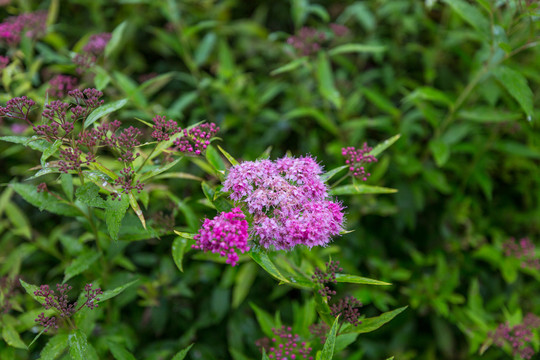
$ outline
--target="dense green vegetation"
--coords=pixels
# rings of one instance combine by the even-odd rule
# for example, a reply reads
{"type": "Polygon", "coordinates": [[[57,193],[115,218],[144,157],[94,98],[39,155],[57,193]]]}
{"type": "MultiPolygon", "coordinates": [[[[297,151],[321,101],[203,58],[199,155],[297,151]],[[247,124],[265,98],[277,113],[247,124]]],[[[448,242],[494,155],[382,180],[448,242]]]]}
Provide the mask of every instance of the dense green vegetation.
{"type": "Polygon", "coordinates": [[[529,359],[540,350],[540,253],[534,248],[540,237],[540,48],[540,4],[530,0],[376,0],[354,1],[125,0],[107,1],[1,1],[0,46],[0,169],[0,359],[266,359],[285,332],[295,334],[297,360],[303,348],[315,359],[529,359]],[[223,249],[212,242],[219,230],[235,223],[224,256],[200,250],[223,249]],[[63,293],[71,286],[66,303],[55,302],[49,290],[63,293]],[[242,182],[254,173],[266,183],[242,182]],[[249,244],[242,234],[249,225],[249,244]],[[318,174],[312,158],[324,169],[318,174]],[[313,188],[328,186],[328,193],[313,188]]]}

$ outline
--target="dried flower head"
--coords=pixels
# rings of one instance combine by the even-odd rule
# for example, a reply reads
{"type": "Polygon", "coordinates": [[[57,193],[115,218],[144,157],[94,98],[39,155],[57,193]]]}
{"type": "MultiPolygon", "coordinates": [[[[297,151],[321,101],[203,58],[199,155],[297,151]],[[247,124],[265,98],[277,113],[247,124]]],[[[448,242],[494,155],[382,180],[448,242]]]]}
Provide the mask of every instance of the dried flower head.
{"type": "Polygon", "coordinates": [[[359,319],[360,317],[360,313],[358,307],[362,306],[361,302],[356,298],[351,296],[347,296],[331,306],[331,312],[332,316],[336,317],[341,314],[340,323],[347,322],[353,325],[353,326],[357,326],[362,323],[359,319]]]}
{"type": "Polygon", "coordinates": [[[490,333],[489,335],[497,346],[503,347],[505,343],[511,344],[513,356],[519,356],[524,359],[531,359],[534,354],[534,351],[530,343],[533,337],[533,330],[540,328],[540,318],[531,313],[528,313],[520,324],[510,327],[508,323],[499,325],[495,331],[490,333]]]}
{"type": "Polygon", "coordinates": [[[343,219],[342,206],[338,203],[326,199],[328,194],[326,186],[319,176],[322,172],[320,166],[310,157],[292,158],[284,157],[273,162],[269,160],[261,160],[254,162],[244,162],[231,168],[224,183],[223,191],[230,191],[229,197],[233,200],[245,204],[248,210],[253,216],[253,226],[252,233],[259,239],[259,244],[266,248],[274,247],[279,250],[289,250],[298,245],[304,245],[310,248],[314,246],[323,246],[329,243],[331,237],[339,234],[342,229],[343,219]]]}
{"type": "Polygon", "coordinates": [[[367,173],[364,166],[370,163],[378,161],[374,156],[369,154],[373,148],[367,146],[367,143],[364,143],[362,148],[357,149],[353,147],[342,148],[342,154],[346,159],[345,163],[349,166],[349,170],[352,176],[362,179],[364,182],[372,174],[367,173]]]}
{"type": "Polygon", "coordinates": [[[299,335],[292,333],[292,328],[283,326],[280,329],[271,329],[275,336],[271,339],[265,338],[258,340],[255,344],[262,350],[264,348],[269,358],[277,360],[290,360],[297,359],[295,360],[304,359],[312,360],[315,358],[311,356],[312,348],[304,341],[302,341],[299,335]]]}
{"type": "Polygon", "coordinates": [[[321,287],[318,291],[321,296],[327,298],[327,300],[330,300],[332,296],[336,295],[336,291],[329,288],[326,284],[332,283],[337,284],[336,276],[336,272],[342,272],[343,270],[339,265],[339,261],[335,261],[331,261],[326,263],[326,271],[324,272],[317,267],[314,272],[312,279],[321,285],[321,287]]]}
{"type": "Polygon", "coordinates": [[[238,252],[244,253],[249,251],[248,240],[248,223],[245,219],[245,217],[240,208],[234,208],[229,212],[223,212],[211,220],[205,219],[202,227],[194,238],[197,241],[193,248],[218,254],[223,257],[227,257],[226,263],[235,266],[239,258],[238,252]]]}

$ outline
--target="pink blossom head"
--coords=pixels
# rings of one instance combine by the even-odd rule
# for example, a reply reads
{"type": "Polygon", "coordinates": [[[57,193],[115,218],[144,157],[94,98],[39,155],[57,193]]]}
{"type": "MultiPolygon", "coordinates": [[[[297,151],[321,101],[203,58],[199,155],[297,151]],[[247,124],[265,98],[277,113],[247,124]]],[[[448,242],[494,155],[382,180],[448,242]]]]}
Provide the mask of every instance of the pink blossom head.
{"type": "Polygon", "coordinates": [[[228,212],[223,212],[211,220],[205,219],[202,227],[194,238],[197,241],[193,248],[211,252],[227,258],[226,262],[234,267],[239,259],[238,252],[242,253],[249,251],[248,240],[248,224],[241,209],[237,207],[228,212]]]}
{"type": "Polygon", "coordinates": [[[78,82],[77,78],[71,76],[61,75],[57,75],[49,81],[49,88],[47,91],[50,97],[62,98],[68,95],[68,93],[75,89],[77,86],[78,82]]]}
{"type": "Polygon", "coordinates": [[[367,172],[366,166],[373,162],[377,162],[377,160],[374,156],[370,154],[372,148],[367,146],[367,143],[364,143],[362,147],[357,149],[353,147],[342,148],[342,154],[345,158],[345,164],[349,167],[349,171],[352,176],[359,178],[365,182],[371,174],[367,172]]]}

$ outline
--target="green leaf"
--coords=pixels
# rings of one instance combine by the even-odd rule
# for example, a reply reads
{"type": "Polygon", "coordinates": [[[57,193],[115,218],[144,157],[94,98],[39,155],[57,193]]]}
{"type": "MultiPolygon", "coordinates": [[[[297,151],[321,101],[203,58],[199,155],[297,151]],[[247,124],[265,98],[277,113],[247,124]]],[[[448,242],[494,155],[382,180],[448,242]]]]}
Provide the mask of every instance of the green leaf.
{"type": "Polygon", "coordinates": [[[405,97],[404,101],[425,100],[430,101],[435,103],[439,103],[450,107],[453,105],[453,101],[443,92],[437,89],[429,87],[419,87],[411,93],[405,97]]]}
{"type": "Polygon", "coordinates": [[[309,5],[308,0],[291,0],[291,12],[292,18],[294,22],[295,28],[299,29],[304,23],[308,15],[309,5]]]}
{"type": "Polygon", "coordinates": [[[306,57],[301,57],[290,62],[270,72],[270,75],[274,76],[282,73],[289,72],[298,68],[302,66],[307,63],[308,58],[306,57]]]}
{"type": "Polygon", "coordinates": [[[392,145],[399,139],[401,135],[397,133],[397,135],[383,141],[373,148],[368,154],[370,155],[377,156],[383,152],[392,145]]]}
{"type": "Polygon", "coordinates": [[[471,109],[465,109],[458,112],[457,117],[458,118],[480,123],[494,123],[499,122],[514,121],[523,117],[522,113],[505,111],[501,109],[497,109],[485,107],[478,107],[471,109]]]}
{"type": "Polygon", "coordinates": [[[181,232],[174,230],[174,234],[175,233],[179,236],[186,239],[193,239],[195,235],[196,234],[191,233],[181,232]]]}
{"type": "Polygon", "coordinates": [[[478,8],[462,0],[444,0],[444,2],[450,6],[454,12],[460,16],[464,20],[477,30],[485,34],[489,33],[490,24],[489,21],[482,13],[478,8]]]}
{"type": "Polygon", "coordinates": [[[32,228],[30,223],[27,217],[21,210],[14,202],[8,202],[5,206],[5,210],[7,217],[10,221],[13,226],[12,230],[14,234],[25,237],[30,240],[32,237],[32,228]]]}
{"type": "Polygon", "coordinates": [[[332,49],[328,52],[330,56],[346,53],[380,53],[386,51],[386,46],[376,45],[354,44],[343,44],[332,49]]]}
{"type": "Polygon", "coordinates": [[[329,131],[334,135],[338,135],[339,129],[336,124],[319,110],[314,108],[301,107],[290,111],[285,114],[284,117],[285,119],[289,120],[297,118],[310,117],[314,119],[325,129],[329,131]]]}
{"type": "Polygon", "coordinates": [[[263,347],[262,349],[262,356],[261,360],[270,360],[267,354],[266,355],[266,351],[263,347]]]}
{"type": "Polygon", "coordinates": [[[99,187],[91,182],[86,182],[85,184],[79,187],[76,191],[76,199],[81,202],[89,206],[93,207],[102,208],[106,208],[107,204],[105,200],[99,195],[99,187]]]}
{"type": "Polygon", "coordinates": [[[533,94],[529,86],[525,77],[519,72],[504,66],[500,66],[492,70],[492,73],[501,84],[508,92],[519,104],[525,113],[530,117],[534,116],[533,94]]]}
{"type": "Polygon", "coordinates": [[[377,91],[366,87],[367,88],[362,88],[362,92],[368,99],[371,102],[378,108],[394,117],[398,117],[401,115],[401,111],[386,97],[377,91]]]}
{"type": "Polygon", "coordinates": [[[116,200],[111,197],[108,198],[106,203],[105,218],[106,224],[110,235],[113,240],[118,240],[118,235],[120,228],[122,220],[124,217],[129,206],[129,200],[127,195],[123,194],[120,201],[116,200]]]}
{"type": "Polygon", "coordinates": [[[332,195],[348,195],[369,194],[381,194],[394,193],[398,191],[396,189],[374,186],[359,184],[357,185],[353,184],[351,185],[346,185],[340,186],[330,189],[329,194],[332,195]]]}
{"type": "Polygon", "coordinates": [[[5,341],[9,346],[21,349],[27,349],[27,347],[25,343],[21,339],[19,334],[12,325],[7,323],[8,322],[4,322],[2,325],[2,336],[5,341]]]}
{"type": "Polygon", "coordinates": [[[199,66],[206,62],[208,59],[215,46],[217,38],[216,34],[212,32],[206,34],[200,42],[199,45],[195,51],[194,56],[195,63],[199,66]]]}
{"type": "Polygon", "coordinates": [[[174,356],[171,360],[184,360],[186,356],[190,350],[193,346],[195,344],[190,344],[189,346],[179,352],[175,355],[174,356]]]}
{"type": "Polygon", "coordinates": [[[225,165],[219,153],[212,145],[208,145],[207,149],[206,150],[206,158],[209,163],[218,171],[224,171],[225,169],[225,165]]]}
{"type": "Polygon", "coordinates": [[[48,147],[43,151],[40,161],[42,167],[45,167],[46,161],[47,159],[56,153],[61,146],[62,144],[62,140],[55,140],[55,142],[51,144],[50,142],[48,147]]]}
{"type": "Polygon", "coordinates": [[[148,102],[144,94],[139,88],[139,84],[134,80],[130,77],[118,71],[113,71],[113,77],[116,82],[118,87],[127,95],[129,100],[135,105],[142,108],[147,108],[148,102]]]}
{"type": "Polygon", "coordinates": [[[104,53],[106,58],[108,58],[113,54],[119,50],[121,45],[124,41],[126,28],[128,24],[127,19],[120,24],[113,30],[111,38],[107,44],[104,53]]]}
{"type": "Polygon", "coordinates": [[[135,279],[123,285],[111,290],[107,290],[103,292],[103,294],[99,296],[99,300],[100,299],[97,303],[101,303],[114,297],[118,295],[124,291],[126,289],[134,284],[139,281],[139,279],[135,279]]]}
{"type": "Polygon", "coordinates": [[[338,167],[331,170],[327,172],[322,174],[320,177],[322,181],[326,182],[342,171],[348,168],[347,164],[342,166],[338,167]]]}
{"type": "Polygon", "coordinates": [[[442,141],[440,140],[433,140],[429,142],[429,147],[434,157],[436,163],[438,167],[442,167],[448,160],[450,156],[450,150],[448,145],[442,141]]]}
{"type": "Polygon", "coordinates": [[[69,354],[73,360],[99,360],[98,356],[95,349],[92,345],[88,343],[86,335],[80,330],[76,329],[73,333],[69,334],[68,338],[69,344],[69,354]]]}
{"type": "Polygon", "coordinates": [[[16,183],[17,184],[9,184],[24,200],[41,210],[43,210],[60,215],[71,216],[78,216],[82,213],[77,208],[60,201],[47,192],[42,192],[38,193],[35,185],[16,183]]]}
{"type": "Polygon", "coordinates": [[[251,258],[258,264],[268,273],[276,279],[281,282],[290,283],[280,272],[275,265],[270,259],[266,253],[262,251],[256,251],[252,250],[248,252],[251,258]]]}
{"type": "Polygon", "coordinates": [[[108,345],[111,352],[113,356],[116,360],[136,360],[136,359],[133,354],[128,351],[125,347],[119,344],[112,342],[108,342],[108,345]]]}
{"type": "Polygon", "coordinates": [[[142,174],[140,180],[142,182],[144,182],[168,170],[177,164],[183,157],[182,156],[171,162],[168,162],[163,165],[146,172],[146,173],[142,174]]]}
{"type": "Polygon", "coordinates": [[[129,192],[128,196],[129,200],[129,203],[132,209],[135,213],[144,229],[147,230],[146,223],[146,221],[142,210],[133,192],[129,192]]]}
{"type": "Polygon", "coordinates": [[[146,81],[139,86],[139,90],[147,97],[152,96],[173,80],[177,73],[176,71],[170,71],[172,72],[165,73],[157,76],[146,81]]]}
{"type": "Polygon", "coordinates": [[[101,91],[101,90],[105,89],[111,80],[111,78],[109,74],[102,68],[98,66],[94,66],[94,71],[96,74],[94,78],[94,83],[97,89],[101,91]]]}
{"type": "Polygon", "coordinates": [[[341,95],[335,87],[334,82],[332,69],[329,60],[327,56],[324,52],[320,52],[318,57],[317,68],[316,74],[319,85],[319,91],[323,97],[332,103],[335,107],[339,109],[342,103],[341,95]]]}
{"type": "Polygon", "coordinates": [[[43,152],[49,148],[51,144],[47,141],[42,139],[37,136],[28,137],[20,136],[1,136],[0,140],[13,143],[20,144],[26,147],[30,147],[31,149],[43,152]]]}
{"type": "Polygon", "coordinates": [[[86,119],[84,123],[84,127],[85,129],[98,120],[106,115],[118,110],[124,106],[128,101],[127,99],[123,99],[110,103],[105,104],[99,107],[94,110],[90,114],[86,119]]]}
{"type": "Polygon", "coordinates": [[[74,193],[73,181],[72,176],[69,174],[61,174],[60,178],[61,180],[61,185],[64,192],[70,201],[73,201],[73,191],[74,193]]]}
{"type": "Polygon", "coordinates": [[[270,314],[265,311],[257,306],[253,303],[249,303],[255,314],[258,322],[261,329],[265,335],[269,336],[270,337],[274,336],[272,329],[276,327],[274,321],[270,315],[270,314]]]}
{"type": "Polygon", "coordinates": [[[393,284],[373,279],[358,276],[354,275],[344,274],[336,274],[336,280],[337,282],[348,283],[360,284],[371,285],[381,285],[388,286],[386,285],[391,285],[393,284]]]}
{"type": "Polygon", "coordinates": [[[43,303],[43,297],[34,295],[35,291],[39,290],[38,286],[31,284],[25,282],[24,280],[20,279],[19,281],[27,293],[28,294],[35,300],[41,304],[43,303]]]}
{"type": "Polygon", "coordinates": [[[405,306],[400,308],[384,313],[377,317],[367,318],[362,320],[362,323],[355,327],[351,325],[348,326],[341,331],[342,334],[351,333],[367,333],[376,330],[382,326],[390,321],[399,314],[405,310],[409,306],[405,306]]]}
{"type": "Polygon", "coordinates": [[[233,290],[232,303],[232,308],[237,308],[243,301],[248,295],[249,291],[253,284],[257,274],[257,269],[255,263],[249,262],[242,265],[241,266],[236,275],[235,281],[235,285],[233,290]]]}
{"type": "Polygon", "coordinates": [[[334,321],[332,326],[329,332],[323,348],[322,351],[321,356],[321,360],[332,360],[334,353],[334,349],[336,340],[337,332],[339,325],[339,315],[334,321]]]}
{"type": "Polygon", "coordinates": [[[49,339],[49,340],[41,352],[39,360],[54,360],[60,356],[68,346],[68,334],[57,334],[49,339]]]}
{"type": "Polygon", "coordinates": [[[86,270],[99,258],[100,254],[97,252],[90,250],[86,251],[76,257],[71,263],[71,264],[66,267],[63,283],[66,283],[67,281],[75,276],[80,274],[86,270]]]}
{"type": "Polygon", "coordinates": [[[221,146],[217,145],[218,148],[221,152],[233,166],[238,165],[239,163],[234,157],[224,150],[221,146]]]}
{"type": "Polygon", "coordinates": [[[173,242],[172,247],[172,253],[173,259],[176,265],[181,272],[183,272],[183,258],[186,252],[186,248],[189,251],[191,247],[195,242],[192,238],[190,239],[181,236],[176,238],[173,242]]]}

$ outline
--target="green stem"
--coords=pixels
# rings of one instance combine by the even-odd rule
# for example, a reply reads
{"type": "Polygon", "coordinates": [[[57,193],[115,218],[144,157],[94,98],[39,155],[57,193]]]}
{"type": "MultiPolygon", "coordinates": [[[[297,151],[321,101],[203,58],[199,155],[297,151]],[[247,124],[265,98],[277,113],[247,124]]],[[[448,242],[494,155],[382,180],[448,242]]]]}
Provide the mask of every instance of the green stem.
{"type": "Polygon", "coordinates": [[[347,171],[347,174],[346,174],[333,184],[329,187],[331,188],[334,188],[335,187],[345,179],[348,177],[349,177],[349,173],[347,171]]]}

